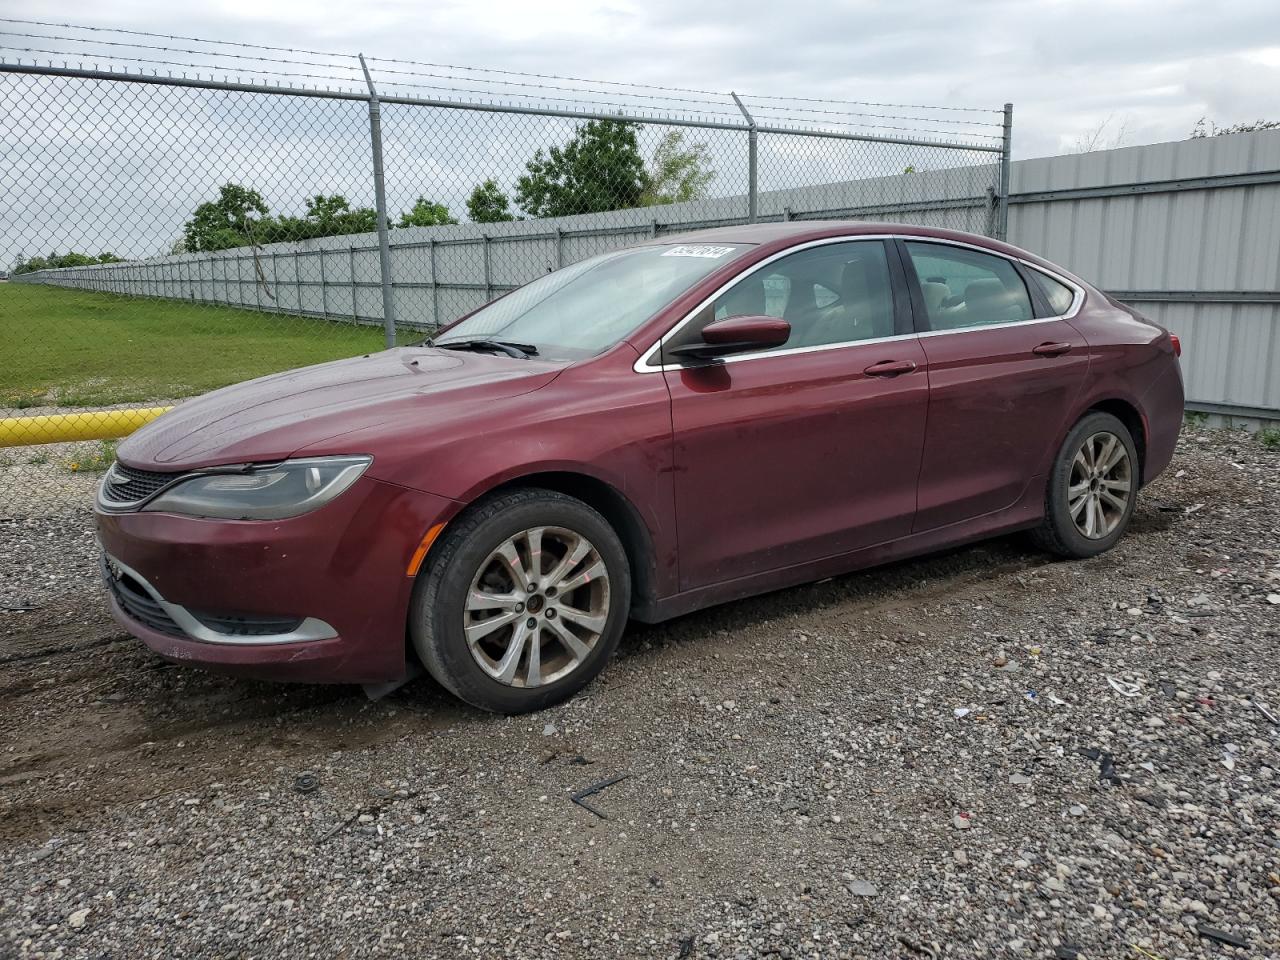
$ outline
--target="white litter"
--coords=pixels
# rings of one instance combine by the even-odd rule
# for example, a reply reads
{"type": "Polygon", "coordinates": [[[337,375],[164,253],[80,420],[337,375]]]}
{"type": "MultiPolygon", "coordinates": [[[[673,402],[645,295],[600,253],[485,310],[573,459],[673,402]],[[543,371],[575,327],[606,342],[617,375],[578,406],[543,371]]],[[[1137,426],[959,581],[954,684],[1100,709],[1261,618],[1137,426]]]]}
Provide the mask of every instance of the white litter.
{"type": "Polygon", "coordinates": [[[1117,692],[1126,697],[1134,697],[1138,695],[1140,691],[1140,686],[1136,683],[1116,679],[1111,676],[1107,676],[1106,678],[1109,685],[1117,692]]]}

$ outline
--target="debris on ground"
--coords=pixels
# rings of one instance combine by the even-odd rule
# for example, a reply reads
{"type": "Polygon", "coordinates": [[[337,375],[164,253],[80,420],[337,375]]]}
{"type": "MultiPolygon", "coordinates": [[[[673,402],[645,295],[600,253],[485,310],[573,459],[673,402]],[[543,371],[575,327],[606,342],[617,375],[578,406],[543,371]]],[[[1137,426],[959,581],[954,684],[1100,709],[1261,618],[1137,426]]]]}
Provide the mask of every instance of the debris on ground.
{"type": "Polygon", "coordinates": [[[1086,562],[1055,562],[1014,536],[743,601],[653,626],[631,625],[603,677],[547,715],[504,719],[468,709],[423,677],[372,704],[355,688],[260,683],[169,665],[120,632],[102,603],[87,513],[5,522],[0,530],[0,605],[39,607],[0,613],[0,957],[40,957],[436,956],[488,960],[510,957],[839,958],[1222,960],[1280,955],[1280,604],[1280,457],[1236,432],[1186,430],[1171,469],[1141,494],[1132,528],[1113,550],[1086,562]],[[583,783],[622,770],[638,779],[583,798],[609,820],[562,802],[583,783]],[[303,772],[323,786],[303,796],[293,791],[303,772]]]}
{"type": "Polygon", "coordinates": [[[586,802],[586,798],[596,795],[605,789],[630,777],[627,772],[614,777],[599,781],[570,795],[571,801],[601,819],[608,820],[608,816],[592,805],[586,802]]]}

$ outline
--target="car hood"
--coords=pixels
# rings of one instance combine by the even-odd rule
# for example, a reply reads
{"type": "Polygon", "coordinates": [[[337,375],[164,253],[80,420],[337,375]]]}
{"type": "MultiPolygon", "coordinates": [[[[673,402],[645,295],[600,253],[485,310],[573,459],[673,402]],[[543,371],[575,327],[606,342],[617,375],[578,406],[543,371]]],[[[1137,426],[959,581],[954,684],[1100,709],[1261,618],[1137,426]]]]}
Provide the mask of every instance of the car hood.
{"type": "Polygon", "coordinates": [[[117,453],[125,464],[143,469],[171,471],[233,463],[269,462],[287,458],[303,448],[339,435],[405,417],[408,429],[418,416],[425,427],[457,405],[468,407],[527,393],[551,382],[564,365],[488,354],[407,347],[293,370],[227,387],[182,403],[124,440],[117,453]]]}

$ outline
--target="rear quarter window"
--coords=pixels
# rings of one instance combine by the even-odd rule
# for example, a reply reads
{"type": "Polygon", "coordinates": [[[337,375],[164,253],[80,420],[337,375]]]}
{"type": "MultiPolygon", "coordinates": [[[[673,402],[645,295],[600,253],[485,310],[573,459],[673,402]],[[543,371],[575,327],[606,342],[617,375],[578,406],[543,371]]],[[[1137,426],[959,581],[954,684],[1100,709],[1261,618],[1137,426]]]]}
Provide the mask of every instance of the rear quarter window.
{"type": "Polygon", "coordinates": [[[1074,301],[1075,292],[1064,284],[1035,268],[1031,268],[1029,272],[1044,294],[1050,305],[1054,316],[1062,316],[1069,312],[1074,301]]]}

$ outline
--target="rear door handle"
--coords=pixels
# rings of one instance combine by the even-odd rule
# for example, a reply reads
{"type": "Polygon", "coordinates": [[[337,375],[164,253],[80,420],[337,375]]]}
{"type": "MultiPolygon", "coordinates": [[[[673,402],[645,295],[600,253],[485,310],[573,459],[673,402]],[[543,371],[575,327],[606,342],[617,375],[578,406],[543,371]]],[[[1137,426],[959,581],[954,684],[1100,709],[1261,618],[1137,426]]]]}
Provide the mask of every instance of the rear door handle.
{"type": "Polygon", "coordinates": [[[918,367],[914,362],[907,360],[901,361],[883,361],[865,368],[864,373],[869,376],[884,377],[892,377],[912,372],[918,367]]]}
{"type": "Polygon", "coordinates": [[[1033,353],[1040,356],[1055,357],[1063,355],[1069,352],[1072,348],[1071,343],[1062,342],[1045,342],[1033,348],[1033,353]]]}

